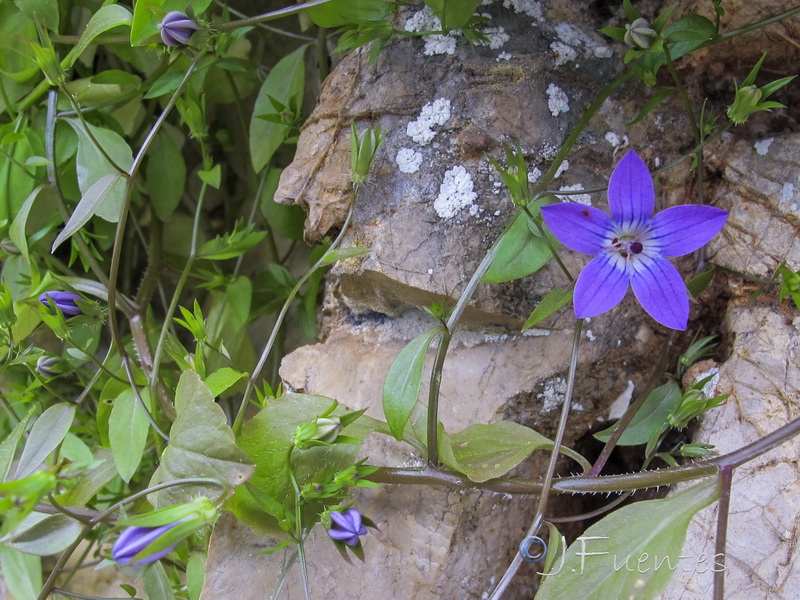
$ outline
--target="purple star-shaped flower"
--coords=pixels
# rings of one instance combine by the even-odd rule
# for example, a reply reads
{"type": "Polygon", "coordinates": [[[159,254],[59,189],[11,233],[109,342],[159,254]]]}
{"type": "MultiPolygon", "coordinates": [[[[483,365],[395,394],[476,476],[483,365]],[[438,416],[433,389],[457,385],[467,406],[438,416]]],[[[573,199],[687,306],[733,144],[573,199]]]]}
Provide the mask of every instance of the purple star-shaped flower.
{"type": "Polygon", "coordinates": [[[611,176],[608,188],[608,199],[611,216],[595,208],[578,204],[563,203],[542,207],[541,211],[545,222],[555,236],[566,246],[581,253],[596,255],[581,272],[575,285],[574,306],[576,318],[588,318],[612,309],[624,298],[630,284],[639,303],[658,322],[673,329],[686,330],[689,312],[688,292],[680,274],[666,258],[685,255],[703,246],[721,230],[729,213],[718,208],[702,205],[685,205],[669,208],[653,216],[655,195],[652,178],[645,164],[634,151],[629,151],[619,162],[611,176]]]}
{"type": "Polygon", "coordinates": [[[342,541],[347,545],[353,547],[359,543],[359,536],[367,534],[367,528],[362,523],[362,518],[360,513],[357,509],[351,508],[342,513],[338,511],[332,511],[330,514],[332,522],[332,526],[328,531],[329,536],[335,540],[342,541]]]}

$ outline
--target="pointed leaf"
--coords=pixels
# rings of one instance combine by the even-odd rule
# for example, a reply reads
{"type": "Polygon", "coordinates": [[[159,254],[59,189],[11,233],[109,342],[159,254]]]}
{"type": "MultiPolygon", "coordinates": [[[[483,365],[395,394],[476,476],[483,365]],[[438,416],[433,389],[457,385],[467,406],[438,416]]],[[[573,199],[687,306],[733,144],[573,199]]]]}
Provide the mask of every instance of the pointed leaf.
{"type": "MultiPolygon", "coordinates": [[[[109,418],[109,438],[115,464],[120,476],[125,482],[129,482],[136,472],[145,449],[150,425],[148,418],[139,404],[132,389],[128,388],[115,399],[109,418]]],[[[144,388],[140,392],[142,399],[150,410],[150,399],[148,390],[144,388]]]]}
{"type": "Polygon", "coordinates": [[[54,241],[51,249],[52,253],[65,241],[83,227],[101,208],[117,189],[123,177],[118,173],[112,173],[102,177],[91,186],[82,197],[64,228],[58,235],[54,241]]]}
{"type": "MultiPolygon", "coordinates": [[[[668,415],[677,407],[681,400],[681,392],[679,386],[671,380],[666,384],[662,385],[651,392],[622,435],[618,442],[619,446],[633,446],[647,443],[654,431],[662,428],[668,423],[668,415]]],[[[615,424],[604,430],[594,434],[594,438],[602,442],[607,442],[618,424],[615,424]]]]}
{"type": "Polygon", "coordinates": [[[34,202],[44,187],[45,186],[39,185],[31,192],[23,203],[13,221],[9,230],[9,237],[19,250],[25,259],[29,259],[26,231],[26,226],[29,214],[34,202]]]}
{"type": "Polygon", "coordinates": [[[60,444],[68,432],[75,414],[76,406],[71,404],[60,403],[52,406],[43,412],[32,427],[18,464],[14,479],[21,479],[33,473],[41,464],[60,444]]]}
{"type": "Polygon", "coordinates": [[[29,420],[34,413],[35,407],[32,406],[27,415],[16,425],[12,431],[0,444],[0,481],[5,481],[8,474],[20,440],[29,420]]]}
{"type": "MultiPolygon", "coordinates": [[[[84,526],[78,521],[62,514],[48,516],[41,515],[41,519],[30,527],[25,527],[25,521],[19,526],[15,535],[5,543],[9,546],[23,553],[41,556],[54,555],[64,550],[77,539],[84,526]]],[[[37,514],[33,513],[26,520],[37,514]]]]}
{"type": "MultiPolygon", "coordinates": [[[[553,441],[527,427],[510,421],[498,421],[490,424],[474,424],[455,434],[443,436],[439,444],[442,463],[463,473],[473,481],[482,482],[504,475],[530,455],[536,449],[553,449],[553,441]]],[[[579,462],[587,471],[591,465],[580,455],[563,446],[561,452],[579,462]]]]}
{"type": "Polygon", "coordinates": [[[70,68],[97,36],[116,27],[124,25],[130,25],[132,20],[132,15],[126,8],[118,4],[111,4],[103,6],[92,15],[72,53],[69,64],[70,68]]]}
{"type": "MultiPolygon", "coordinates": [[[[214,478],[226,483],[232,488],[246,481],[254,470],[248,458],[238,447],[223,411],[214,401],[213,395],[195,371],[185,371],[181,376],[175,394],[176,419],[170,431],[170,442],[162,454],[161,461],[151,480],[150,485],[185,478],[199,477],[214,478]]],[[[221,490],[218,486],[207,484],[195,484],[168,488],[151,494],[149,498],[156,508],[187,502],[200,495],[212,498],[218,498],[221,490]]]]}
{"type": "Polygon", "coordinates": [[[643,105],[636,117],[625,125],[632,126],[640,121],[651,111],[662,102],[672,95],[676,88],[668,86],[657,86],[650,97],[643,105]]]}
{"type": "Polygon", "coordinates": [[[331,264],[339,260],[360,256],[371,252],[371,248],[363,247],[352,247],[348,248],[342,248],[334,250],[325,255],[323,262],[324,265],[331,264]]]}
{"type": "Polygon", "coordinates": [[[388,371],[383,388],[383,411],[392,434],[397,440],[401,440],[405,426],[417,402],[421,385],[423,369],[428,348],[434,338],[442,333],[442,328],[437,326],[424,333],[413,340],[400,352],[388,371]]]}
{"type": "Polygon", "coordinates": [[[590,590],[593,598],[655,598],[668,582],[676,568],[688,569],[688,564],[681,562],[681,552],[689,523],[694,515],[720,497],[716,478],[711,478],[671,497],[655,500],[637,502],[616,510],[588,529],[567,549],[564,561],[556,561],[556,570],[547,574],[536,596],[537,600],[557,600],[586,597],[586,590],[590,590]]]}
{"type": "Polygon", "coordinates": [[[529,329],[557,311],[573,299],[574,287],[566,289],[556,289],[548,291],[538,304],[522,327],[523,330],[529,329]]]}
{"type": "MultiPolygon", "coordinates": [[[[531,229],[530,221],[526,214],[521,212],[516,218],[510,229],[503,236],[499,242],[496,256],[492,264],[483,278],[483,282],[494,283],[505,282],[521,278],[536,272],[548,262],[552,255],[545,239],[531,229]]],[[[553,240],[553,245],[558,244],[553,240]]]]}
{"type": "Polygon", "coordinates": [[[148,598],[152,600],[174,600],[175,596],[167,574],[160,560],[149,565],[145,568],[143,577],[145,590],[148,598]]]}
{"type": "Polygon", "coordinates": [[[425,2],[436,14],[442,22],[443,28],[447,30],[460,28],[470,20],[475,11],[481,4],[481,0],[425,0],[425,2]]]}
{"type": "Polygon", "coordinates": [[[294,95],[302,95],[304,87],[304,61],[307,45],[304,45],[278,62],[271,70],[261,87],[256,100],[250,125],[250,146],[253,168],[258,173],[267,165],[275,152],[284,141],[290,126],[269,122],[259,118],[264,115],[277,114],[270,100],[270,96],[286,105],[294,95]]]}

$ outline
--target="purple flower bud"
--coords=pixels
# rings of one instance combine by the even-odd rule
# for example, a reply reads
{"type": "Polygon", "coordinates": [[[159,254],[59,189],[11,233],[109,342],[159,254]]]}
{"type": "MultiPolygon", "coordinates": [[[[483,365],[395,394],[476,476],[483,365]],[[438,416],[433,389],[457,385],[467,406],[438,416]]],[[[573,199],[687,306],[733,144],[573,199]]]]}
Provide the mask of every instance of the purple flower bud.
{"type": "Polygon", "coordinates": [[[158,25],[161,35],[162,41],[169,46],[176,46],[188,44],[194,32],[200,29],[199,25],[192,20],[184,13],[177,11],[170,11],[158,25]]]}
{"type": "Polygon", "coordinates": [[[330,513],[332,525],[328,532],[329,536],[335,540],[342,541],[347,545],[353,547],[359,543],[359,536],[367,534],[367,528],[362,523],[362,518],[360,512],[356,509],[349,509],[342,513],[336,510],[330,513]]]}
{"type": "Polygon", "coordinates": [[[78,293],[59,291],[46,291],[40,295],[39,300],[43,305],[50,307],[54,306],[67,316],[73,316],[81,314],[81,310],[75,301],[83,299],[78,293]]]}
{"type": "Polygon", "coordinates": [[[133,558],[158,538],[182,521],[177,521],[158,527],[140,527],[132,526],[127,528],[121,533],[113,547],[112,552],[112,559],[121,564],[127,564],[138,565],[152,563],[167,555],[176,547],[177,543],[152,555],[147,556],[136,562],[130,562],[133,558]]]}

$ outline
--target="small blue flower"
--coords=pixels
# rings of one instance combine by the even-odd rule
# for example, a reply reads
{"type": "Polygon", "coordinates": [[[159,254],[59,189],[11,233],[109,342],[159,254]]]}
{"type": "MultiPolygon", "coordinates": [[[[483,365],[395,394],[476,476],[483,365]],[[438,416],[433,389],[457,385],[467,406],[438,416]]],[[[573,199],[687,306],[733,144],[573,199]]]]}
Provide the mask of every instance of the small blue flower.
{"type": "Polygon", "coordinates": [[[652,178],[645,164],[635,152],[629,151],[620,161],[611,176],[608,188],[608,199],[611,216],[595,208],[578,204],[564,203],[541,207],[543,219],[554,235],[566,246],[581,253],[595,255],[578,277],[574,293],[574,307],[576,318],[587,318],[610,310],[622,301],[630,285],[642,307],[658,322],[672,329],[685,330],[688,322],[689,308],[688,292],[680,274],[666,258],[685,255],[703,246],[720,231],[729,215],[725,210],[703,205],[685,205],[669,208],[653,216],[655,195],[652,178]]]}
{"type": "Polygon", "coordinates": [[[40,295],[39,300],[42,304],[49,307],[54,306],[67,316],[73,316],[81,314],[81,310],[75,301],[83,299],[78,293],[59,291],[46,291],[40,295]]]}
{"type": "Polygon", "coordinates": [[[158,25],[161,35],[162,41],[169,46],[176,46],[188,44],[194,32],[200,29],[199,25],[185,14],[179,11],[170,11],[162,20],[158,25]]]}
{"type": "Polygon", "coordinates": [[[347,546],[354,547],[359,543],[359,536],[367,534],[367,530],[366,526],[362,524],[362,518],[360,513],[357,509],[351,508],[342,513],[338,511],[331,511],[330,516],[332,521],[332,525],[328,532],[329,536],[334,540],[343,541],[347,546]]]}
{"type": "Polygon", "coordinates": [[[130,562],[133,558],[162,535],[180,523],[180,520],[158,527],[138,527],[134,526],[128,527],[121,533],[113,547],[112,552],[112,559],[121,564],[141,565],[154,562],[167,555],[176,547],[177,543],[152,555],[147,556],[136,562],[130,562]]]}

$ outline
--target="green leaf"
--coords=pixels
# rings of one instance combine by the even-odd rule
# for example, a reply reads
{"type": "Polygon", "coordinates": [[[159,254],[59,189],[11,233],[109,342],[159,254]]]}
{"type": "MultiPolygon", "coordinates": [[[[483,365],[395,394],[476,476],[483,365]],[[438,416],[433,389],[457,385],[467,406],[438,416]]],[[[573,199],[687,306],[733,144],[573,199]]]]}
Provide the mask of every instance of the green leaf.
{"type": "Polygon", "coordinates": [[[352,247],[348,248],[342,248],[334,250],[325,255],[322,265],[326,265],[331,264],[339,260],[360,256],[371,252],[371,248],[363,247],[352,247]]]}
{"type": "Polygon", "coordinates": [[[383,389],[383,410],[392,435],[400,441],[407,422],[417,402],[421,385],[423,369],[429,345],[436,337],[442,333],[442,326],[437,326],[420,335],[404,347],[392,364],[387,374],[383,389]]]}
{"type": "Polygon", "coordinates": [[[207,376],[204,382],[214,396],[218,396],[227,390],[237,382],[246,376],[247,374],[228,367],[224,367],[207,376]]]}
{"type": "MultiPolygon", "coordinates": [[[[150,485],[191,477],[212,477],[233,487],[245,482],[254,471],[248,458],[237,446],[223,410],[215,403],[213,394],[195,371],[185,371],[181,376],[175,394],[176,419],[170,431],[170,442],[162,454],[161,461],[151,480],[150,485]]],[[[221,489],[217,486],[209,484],[194,484],[168,488],[152,494],[148,497],[155,508],[187,502],[198,496],[213,498],[219,497],[221,489]]]]}
{"type": "Polygon", "coordinates": [[[694,277],[687,283],[687,287],[692,297],[697,298],[708,286],[711,282],[713,278],[715,270],[715,268],[712,264],[707,270],[694,277]]]}
{"type": "Polygon", "coordinates": [[[180,147],[166,131],[162,131],[157,136],[145,169],[145,176],[153,208],[160,220],[167,221],[178,205],[183,194],[186,182],[186,166],[180,147]]]}
{"type": "Polygon", "coordinates": [[[586,590],[592,590],[592,598],[655,598],[671,578],[674,570],[680,568],[688,571],[689,565],[681,560],[681,552],[689,523],[694,515],[720,497],[716,478],[712,478],[665,499],[636,502],[616,510],[589,528],[567,550],[564,562],[557,561],[558,571],[552,571],[546,576],[536,596],[536,600],[557,600],[586,597],[586,590]]]}
{"type": "Polygon", "coordinates": [[[27,415],[16,425],[12,431],[0,444],[0,481],[5,481],[8,474],[20,440],[23,432],[27,426],[27,424],[36,409],[32,406],[27,415]]]}
{"type": "Polygon", "coordinates": [[[674,92],[676,88],[668,86],[657,86],[651,96],[643,105],[636,117],[626,125],[631,126],[642,120],[645,116],[674,92]]]}
{"type": "Polygon", "coordinates": [[[264,232],[259,232],[253,231],[255,225],[251,224],[243,228],[240,227],[241,222],[237,222],[232,232],[208,241],[201,246],[197,254],[198,259],[215,260],[225,260],[236,257],[246,252],[254,247],[262,241],[267,234],[264,232]]]}
{"type": "Polygon", "coordinates": [[[80,230],[86,223],[106,205],[109,200],[121,190],[122,176],[118,173],[111,173],[100,178],[86,191],[62,230],[54,240],[51,250],[52,253],[65,241],[80,230]]]}
{"type": "Polygon", "coordinates": [[[713,23],[705,17],[697,14],[693,14],[682,18],[668,26],[664,30],[663,34],[666,39],[672,42],[705,42],[716,34],[716,29],[713,23]]]}
{"type": "Polygon", "coordinates": [[[277,114],[270,97],[287,106],[292,97],[303,94],[305,71],[304,65],[305,53],[308,46],[304,45],[278,62],[272,69],[259,90],[253,111],[249,129],[251,158],[254,170],[258,173],[268,164],[277,149],[284,141],[290,129],[290,125],[282,125],[263,120],[260,116],[277,114]]]}
{"type": "Polygon", "coordinates": [[[523,330],[528,329],[537,324],[557,311],[572,300],[574,290],[572,286],[567,289],[556,289],[548,291],[533,311],[522,327],[523,330]]]}
{"type": "MultiPolygon", "coordinates": [[[[140,464],[145,448],[150,425],[149,420],[139,404],[132,389],[128,388],[115,399],[109,418],[109,438],[115,464],[120,476],[126,483],[130,481],[140,464]]],[[[149,391],[145,388],[141,388],[140,393],[145,404],[150,410],[150,400],[149,391]]]]}
{"type": "Polygon", "coordinates": [[[160,560],[154,563],[150,564],[145,568],[143,577],[145,592],[150,600],[174,600],[175,596],[167,574],[160,560]]]}
{"type": "Polygon", "coordinates": [[[33,473],[50,454],[55,450],[65,437],[71,425],[75,414],[76,406],[71,404],[63,403],[58,403],[45,410],[32,427],[15,472],[14,479],[22,479],[33,473]]]}
{"type": "Polygon", "coordinates": [[[190,600],[199,600],[202,590],[204,582],[206,565],[206,555],[198,551],[192,551],[187,562],[186,573],[186,578],[187,590],[190,600]]]}
{"type": "Polygon", "coordinates": [[[94,450],[94,459],[99,462],[95,467],[81,474],[74,486],[56,498],[59,503],[68,506],[83,506],[94,497],[96,493],[115,478],[118,473],[111,450],[101,446],[94,450]]]}
{"type": "Polygon", "coordinates": [[[425,2],[436,14],[441,19],[444,30],[458,29],[469,21],[472,17],[476,10],[481,4],[481,0],[425,0],[425,2]]]}
{"type": "Polygon", "coordinates": [[[20,11],[31,19],[37,21],[46,28],[53,32],[58,33],[59,19],[59,11],[58,0],[14,0],[14,2],[20,10],[20,11]]]}
{"type": "MultiPolygon", "coordinates": [[[[668,415],[677,407],[681,400],[681,392],[679,386],[671,379],[669,382],[655,389],[651,392],[618,441],[618,445],[625,446],[633,446],[647,443],[654,431],[664,428],[668,421],[668,415]]],[[[604,430],[594,434],[595,439],[606,443],[610,438],[617,425],[616,423],[604,430]]]]}
{"type": "Polygon", "coordinates": [[[24,553],[40,556],[54,555],[64,550],[77,539],[84,526],[78,521],[63,514],[46,516],[39,513],[31,513],[19,526],[15,535],[9,540],[5,542],[8,546],[24,553]],[[26,522],[30,521],[32,516],[36,522],[31,526],[26,526],[26,522]]]}
{"type": "Polygon", "coordinates": [[[0,566],[6,586],[15,600],[37,600],[42,587],[42,574],[41,557],[27,555],[7,547],[0,546],[0,566]]]}
{"type": "Polygon", "coordinates": [[[393,4],[384,0],[332,0],[332,1],[307,9],[306,13],[313,22],[320,27],[329,28],[352,24],[358,24],[379,21],[391,13],[394,9],[393,4]]]}
{"type": "Polygon", "coordinates": [[[93,14],[80,37],[78,42],[70,55],[69,67],[73,66],[75,62],[88,47],[97,36],[116,27],[126,25],[130,25],[132,21],[132,14],[124,7],[117,4],[111,4],[103,6],[93,14]]]}
{"type": "Polygon", "coordinates": [[[219,189],[221,182],[221,164],[217,164],[207,170],[199,170],[198,175],[203,182],[216,189],[219,189]]]}
{"type": "Polygon", "coordinates": [[[211,5],[212,0],[138,0],[135,5],[131,29],[131,46],[138,46],[157,41],[159,31],[157,26],[168,12],[175,11],[186,12],[189,7],[196,15],[200,15],[211,5]]]}
{"type": "MultiPolygon", "coordinates": [[[[521,211],[512,225],[499,242],[496,256],[492,264],[483,278],[483,282],[494,283],[501,283],[521,278],[536,272],[546,264],[552,258],[552,254],[545,239],[538,232],[534,232],[528,216],[521,211]]],[[[558,243],[553,240],[554,246],[558,243]]]]}
{"type": "MultiPolygon", "coordinates": [[[[99,180],[105,176],[111,174],[121,175],[99,150],[88,134],[82,123],[77,119],[66,119],[78,136],[78,146],[76,158],[76,168],[80,190],[84,195],[99,180]]],[[[113,131],[87,124],[88,129],[110,158],[122,169],[128,170],[132,164],[133,160],[131,149],[122,137],[113,131]]],[[[105,220],[114,223],[118,222],[124,195],[124,181],[120,180],[96,213],[105,220]]]]}
{"type": "MultiPolygon", "coordinates": [[[[256,465],[255,472],[247,485],[238,487],[226,507],[239,519],[258,531],[285,535],[273,513],[287,511],[294,515],[294,491],[289,475],[289,461],[295,429],[327,411],[334,401],[328,397],[289,393],[270,401],[256,416],[245,422],[238,443],[256,465]],[[269,498],[267,503],[260,502],[256,497],[269,498]],[[271,512],[266,504],[276,507],[271,512]],[[248,488],[255,490],[255,495],[248,488]]],[[[292,453],[292,467],[298,483],[301,487],[328,469],[343,469],[353,464],[359,450],[359,444],[334,444],[330,446],[318,446],[292,453]]],[[[360,418],[343,429],[343,434],[361,441],[372,431],[389,432],[385,424],[362,414],[360,418]]],[[[306,507],[306,518],[316,519],[323,506],[318,503],[308,503],[306,507]]],[[[339,405],[332,416],[344,416],[347,412],[339,405]]]]}
{"type": "MultiPolygon", "coordinates": [[[[508,421],[499,421],[489,424],[474,424],[455,434],[441,436],[439,446],[442,462],[448,466],[463,473],[473,481],[480,483],[504,475],[530,455],[536,449],[553,449],[553,442],[537,432],[520,424],[508,421]]],[[[569,448],[562,447],[561,452],[579,462],[586,471],[591,465],[581,456],[569,448]]]]}

